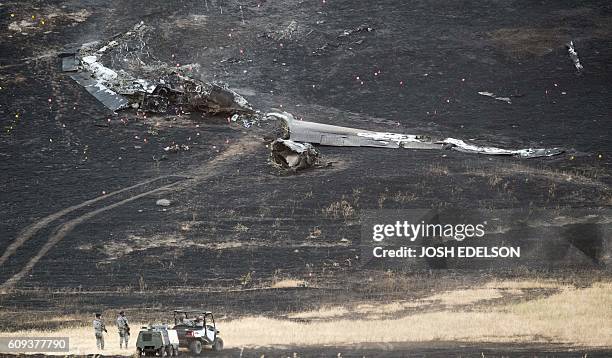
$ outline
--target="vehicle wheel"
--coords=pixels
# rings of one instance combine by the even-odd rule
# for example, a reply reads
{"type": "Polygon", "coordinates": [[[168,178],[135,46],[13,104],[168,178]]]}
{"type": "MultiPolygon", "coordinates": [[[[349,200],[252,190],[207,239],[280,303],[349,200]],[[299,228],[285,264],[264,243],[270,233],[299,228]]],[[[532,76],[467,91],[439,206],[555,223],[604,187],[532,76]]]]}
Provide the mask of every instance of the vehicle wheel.
{"type": "Polygon", "coordinates": [[[213,346],[212,347],[213,351],[221,351],[223,348],[223,341],[222,339],[218,337],[214,342],[213,346]]]}
{"type": "Polygon", "coordinates": [[[179,356],[179,347],[173,347],[174,356],[179,356]]]}
{"type": "Polygon", "coordinates": [[[189,349],[192,354],[200,354],[202,350],[202,343],[199,341],[195,340],[191,342],[189,346],[189,349]]]}
{"type": "Polygon", "coordinates": [[[140,356],[144,355],[144,354],[140,348],[137,348],[137,355],[140,356]]]}
{"type": "Polygon", "coordinates": [[[160,357],[164,357],[166,356],[166,352],[165,348],[161,347],[163,348],[159,348],[158,350],[158,354],[160,357]]]}
{"type": "Polygon", "coordinates": [[[174,356],[173,351],[173,350],[172,346],[167,346],[166,349],[166,354],[169,358],[170,357],[174,356]]]}

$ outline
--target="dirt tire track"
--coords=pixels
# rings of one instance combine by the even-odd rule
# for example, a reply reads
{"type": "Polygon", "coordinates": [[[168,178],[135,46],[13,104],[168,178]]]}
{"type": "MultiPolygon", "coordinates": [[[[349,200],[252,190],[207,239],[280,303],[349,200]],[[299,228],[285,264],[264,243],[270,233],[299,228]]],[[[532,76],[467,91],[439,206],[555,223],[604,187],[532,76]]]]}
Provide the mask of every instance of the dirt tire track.
{"type": "MultiPolygon", "coordinates": [[[[111,193],[88,200],[80,204],[63,209],[44,218],[30,225],[20,233],[18,237],[12,242],[8,246],[0,258],[0,267],[24,244],[43,228],[52,222],[74,211],[97,202],[122,193],[164,178],[173,177],[171,176],[161,176],[159,177],[147,180],[111,193]]],[[[65,130],[59,123],[66,109],[63,99],[63,95],[58,85],[60,76],[56,74],[55,68],[56,62],[53,57],[47,64],[47,72],[51,74],[49,80],[51,87],[51,94],[58,106],[53,117],[53,119],[61,130],[65,130]]]]}
{"type": "Polygon", "coordinates": [[[79,204],[63,209],[44,218],[30,225],[24,230],[20,234],[7,248],[0,258],[0,267],[7,261],[9,257],[15,253],[17,249],[34,236],[40,230],[54,221],[74,211],[93,204],[97,202],[137,188],[151,183],[164,178],[173,177],[171,176],[163,176],[144,181],[136,184],[110,193],[91,199],[79,204]]]}
{"type": "Polygon", "coordinates": [[[103,207],[89,212],[65,223],[58,227],[50,238],[42,247],[36,255],[29,260],[26,266],[0,286],[0,291],[4,291],[10,289],[26,275],[36,264],[42,257],[44,257],[51,248],[60,241],[79,224],[93,217],[98,214],[112,209],[145,196],[151,194],[170,188],[182,182],[175,182],[128,198],[103,207]]]}
{"type": "MultiPolygon", "coordinates": [[[[22,269],[0,285],[0,293],[4,293],[11,289],[49,252],[51,248],[59,242],[78,225],[103,212],[110,210],[148,195],[167,190],[184,190],[218,174],[222,165],[227,163],[229,159],[239,159],[245,154],[254,150],[258,143],[253,137],[244,137],[235,145],[226,150],[204,165],[195,169],[189,173],[191,178],[169,184],[138,194],[83,214],[59,226],[55,229],[53,234],[34,257],[33,256],[22,269]]],[[[165,177],[159,177],[131,186],[59,211],[31,225],[10,245],[0,259],[0,265],[24,243],[40,230],[55,220],[73,211],[97,202],[101,200],[155,181],[165,177]]]]}

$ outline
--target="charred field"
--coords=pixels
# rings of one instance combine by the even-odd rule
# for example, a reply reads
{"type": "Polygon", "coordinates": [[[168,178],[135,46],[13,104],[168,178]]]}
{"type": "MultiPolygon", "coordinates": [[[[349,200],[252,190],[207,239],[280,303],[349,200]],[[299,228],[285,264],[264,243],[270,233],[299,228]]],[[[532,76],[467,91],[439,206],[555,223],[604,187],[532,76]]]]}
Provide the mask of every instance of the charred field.
{"type": "MultiPolygon", "coordinates": [[[[611,283],[612,245],[607,230],[583,231],[578,222],[569,244],[552,244],[540,262],[521,263],[485,261],[470,265],[368,268],[360,265],[360,214],[363,210],[429,208],[486,209],[544,208],[552,210],[596,209],[608,214],[612,201],[610,173],[612,93],[612,6],[606,2],[471,2],[419,1],[406,4],[400,1],[218,1],[40,1],[5,1],[0,4],[0,186],[0,244],[3,256],[0,268],[0,331],[55,329],[88,323],[92,312],[125,309],[137,323],[155,320],[177,307],[207,308],[228,321],[253,316],[303,323],[362,318],[363,308],[303,318],[292,314],[340,306],[378,305],[415,300],[424,302],[437,293],[481,287],[497,289],[494,296],[458,304],[438,300],[426,305],[366,314],[375,320],[457,309],[476,310],[553,298],[568,286],[578,290],[611,283]],[[155,29],[146,44],[153,57],[172,65],[198,64],[201,80],[224,82],[264,113],[273,108],[293,113],[299,119],[379,131],[457,137],[505,147],[560,147],[567,151],[559,156],[533,159],[474,155],[450,151],[367,148],[318,147],[329,166],[287,175],[269,165],[266,137],[272,131],[268,121],[247,128],[222,116],[112,113],[61,71],[57,56],[66,46],[106,39],[142,21],[155,29]],[[577,74],[564,44],[573,40],[585,69],[577,74]],[[545,282],[527,287],[486,286],[498,282],[545,282]],[[511,97],[511,104],[477,94],[480,90],[511,97]],[[190,148],[176,152],[163,149],[176,143],[190,148]],[[155,205],[162,198],[170,200],[170,207],[155,205]]],[[[440,342],[440,351],[403,343],[390,347],[363,347],[364,354],[375,355],[394,350],[430,356],[458,353],[480,356],[477,348],[455,348],[440,342]]],[[[555,352],[554,343],[590,348],[592,342],[575,341],[543,337],[532,352],[555,352]]],[[[342,340],[303,347],[303,356],[336,353],[342,340]]],[[[528,356],[508,338],[506,346],[490,345],[489,351],[528,356]]],[[[507,241],[519,240],[520,232],[502,237],[507,241]]],[[[598,341],[592,345],[608,349],[612,342],[598,341]]],[[[459,336],[456,341],[480,341],[459,336]]]]}

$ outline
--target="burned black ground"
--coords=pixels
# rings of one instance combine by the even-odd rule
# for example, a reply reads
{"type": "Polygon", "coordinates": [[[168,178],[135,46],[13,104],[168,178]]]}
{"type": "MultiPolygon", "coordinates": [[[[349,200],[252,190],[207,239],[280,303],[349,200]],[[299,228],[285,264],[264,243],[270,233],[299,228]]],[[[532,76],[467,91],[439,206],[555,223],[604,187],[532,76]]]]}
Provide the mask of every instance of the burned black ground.
{"type": "MultiPolygon", "coordinates": [[[[0,107],[2,132],[0,136],[0,246],[7,247],[27,226],[59,210],[149,179],[167,176],[138,191],[189,178],[182,186],[135,200],[84,221],[53,247],[15,287],[15,291],[0,296],[3,317],[14,317],[15,312],[80,313],[131,306],[154,309],[155,314],[179,305],[210,306],[230,317],[251,314],[281,315],[292,310],[314,308],[314,303],[336,303],[354,299],[389,299],[408,294],[397,289],[379,296],[362,287],[365,278],[356,264],[360,209],[444,207],[479,208],[551,207],[609,207],[612,202],[610,191],[611,35],[612,6],[605,2],[466,2],[422,1],[406,4],[396,1],[245,1],[51,1],[3,2],[0,6],[0,107]],[[112,114],[59,70],[56,55],[65,45],[101,39],[126,30],[140,20],[155,27],[157,31],[148,44],[155,56],[170,64],[200,63],[202,79],[225,81],[262,111],[278,107],[306,120],[377,130],[459,137],[506,147],[563,147],[569,151],[560,157],[528,160],[476,156],[452,152],[343,148],[319,148],[332,167],[295,175],[280,175],[266,163],[268,151],[262,139],[269,127],[244,128],[223,118],[141,116],[133,113],[112,114]],[[313,288],[258,291],[283,278],[306,280],[313,288]],[[577,74],[563,44],[573,39],[585,69],[577,74]],[[480,90],[513,97],[511,105],[476,94],[480,90]],[[9,29],[11,23],[25,19],[36,24],[20,33],[9,29]],[[163,148],[174,143],[188,144],[191,150],[168,154],[163,148]],[[339,36],[366,23],[375,30],[339,36]],[[168,209],[154,205],[162,197],[173,201],[168,209]],[[87,9],[85,20],[77,22],[72,14],[87,9]],[[197,290],[210,292],[202,299],[197,290]],[[252,282],[243,282],[249,272],[252,282]]],[[[574,270],[557,271],[564,257],[535,271],[499,272],[492,266],[479,271],[444,271],[434,274],[438,284],[417,286],[415,296],[434,290],[474,284],[494,275],[565,278],[577,275],[587,284],[609,276],[608,255],[597,262],[574,261],[574,270]]],[[[110,198],[70,213],[46,226],[13,254],[0,270],[1,283],[21,270],[60,225],[113,202],[110,198]]],[[[24,321],[9,328],[36,328],[24,321]]],[[[430,271],[412,273],[426,280],[430,271]]]]}

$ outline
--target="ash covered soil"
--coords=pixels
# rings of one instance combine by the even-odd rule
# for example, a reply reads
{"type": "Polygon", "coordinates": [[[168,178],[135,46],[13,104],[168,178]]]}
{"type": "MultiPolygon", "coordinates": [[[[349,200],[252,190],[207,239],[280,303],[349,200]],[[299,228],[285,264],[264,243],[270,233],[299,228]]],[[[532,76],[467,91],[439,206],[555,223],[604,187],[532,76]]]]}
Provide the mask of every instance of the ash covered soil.
{"type": "Polygon", "coordinates": [[[444,207],[502,209],[522,207],[569,208],[609,208],[612,202],[610,191],[610,117],[612,102],[612,6],[605,1],[540,3],[527,1],[450,3],[443,1],[274,1],[90,1],[8,1],[0,3],[0,126],[0,244],[7,257],[0,271],[2,325],[9,329],[38,328],[34,323],[11,319],[25,311],[49,318],[57,313],[76,314],[119,308],[145,309],[153,316],[179,306],[210,309],[232,318],[247,314],[276,316],[329,303],[425,296],[432,291],[475,284],[492,277],[548,277],[586,284],[609,277],[610,254],[605,240],[595,239],[596,250],[585,258],[557,251],[534,270],[508,265],[500,271],[492,261],[475,268],[405,273],[414,288],[407,293],[405,287],[380,291],[367,285],[384,271],[359,269],[358,260],[361,210],[444,207]],[[304,120],[376,130],[463,138],[503,147],[561,147],[568,151],[558,157],[532,159],[479,156],[455,152],[319,147],[330,167],[289,175],[278,172],[267,163],[269,152],[262,138],[270,132],[267,124],[246,128],[219,116],[112,114],[60,70],[57,55],[66,45],[106,39],[142,21],[156,29],[146,44],[155,57],[170,64],[199,64],[201,80],[225,82],[263,113],[272,108],[285,110],[304,120]],[[573,39],[585,70],[577,73],[564,45],[573,39]],[[269,288],[284,280],[306,282],[308,287],[269,288]],[[480,90],[511,97],[511,104],[477,94],[480,90]],[[189,145],[188,151],[168,152],[163,148],[175,144],[189,145]],[[155,205],[161,197],[172,201],[168,208],[155,205]],[[37,230],[20,243],[31,224],[37,230]]]}

